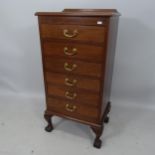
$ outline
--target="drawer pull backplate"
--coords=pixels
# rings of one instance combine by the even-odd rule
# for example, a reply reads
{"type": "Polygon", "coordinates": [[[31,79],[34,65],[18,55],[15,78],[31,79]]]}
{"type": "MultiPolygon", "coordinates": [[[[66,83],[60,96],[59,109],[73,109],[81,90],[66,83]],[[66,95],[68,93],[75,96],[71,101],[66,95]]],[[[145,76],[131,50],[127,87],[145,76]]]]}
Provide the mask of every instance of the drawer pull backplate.
{"type": "Polygon", "coordinates": [[[78,49],[74,48],[69,52],[67,47],[64,47],[64,51],[65,55],[69,56],[73,56],[77,54],[77,50],[78,49]]]}
{"type": "Polygon", "coordinates": [[[74,100],[77,96],[77,94],[75,93],[71,93],[67,91],[65,94],[65,96],[67,99],[74,100]]]}
{"type": "Polygon", "coordinates": [[[74,112],[75,111],[77,107],[75,105],[73,106],[68,105],[70,104],[66,104],[65,109],[66,107],[66,110],[70,112],[74,112]]]}
{"type": "Polygon", "coordinates": [[[73,85],[74,87],[77,82],[77,80],[76,79],[70,80],[69,78],[65,78],[65,85],[73,87],[73,85]]]}
{"type": "Polygon", "coordinates": [[[70,34],[69,30],[65,29],[63,31],[63,35],[67,38],[73,38],[77,36],[78,35],[78,31],[76,30],[75,30],[71,33],[70,34]]]}
{"type": "Polygon", "coordinates": [[[76,64],[70,65],[66,62],[64,64],[64,68],[65,70],[70,72],[76,69],[77,67],[77,65],[76,64]]]}

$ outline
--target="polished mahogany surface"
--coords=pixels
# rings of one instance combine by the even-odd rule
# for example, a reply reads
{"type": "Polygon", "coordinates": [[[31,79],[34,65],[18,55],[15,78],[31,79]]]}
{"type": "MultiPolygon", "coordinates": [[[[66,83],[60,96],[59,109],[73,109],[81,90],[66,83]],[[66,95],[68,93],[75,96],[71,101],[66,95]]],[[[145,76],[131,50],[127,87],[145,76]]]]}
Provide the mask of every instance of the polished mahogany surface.
{"type": "Polygon", "coordinates": [[[101,148],[101,141],[100,139],[104,126],[103,122],[108,122],[109,118],[107,116],[110,110],[110,93],[112,74],[115,51],[116,38],[117,34],[118,18],[120,14],[114,9],[66,9],[61,12],[38,12],[34,15],[38,16],[42,54],[44,78],[46,97],[46,110],[44,116],[48,123],[45,131],[52,131],[53,127],[51,120],[51,116],[57,116],[69,119],[89,125],[95,133],[96,137],[94,143],[94,147],[101,148]]]}

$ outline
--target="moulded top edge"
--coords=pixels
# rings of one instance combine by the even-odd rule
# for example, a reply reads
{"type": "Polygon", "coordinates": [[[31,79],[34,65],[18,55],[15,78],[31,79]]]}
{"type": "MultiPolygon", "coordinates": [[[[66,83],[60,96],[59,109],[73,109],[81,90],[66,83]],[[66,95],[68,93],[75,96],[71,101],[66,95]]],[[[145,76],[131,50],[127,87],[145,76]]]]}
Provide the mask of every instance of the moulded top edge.
{"type": "Polygon", "coordinates": [[[35,15],[38,16],[120,16],[120,13],[116,11],[118,10],[113,9],[64,9],[63,12],[36,12],[35,15]]]}

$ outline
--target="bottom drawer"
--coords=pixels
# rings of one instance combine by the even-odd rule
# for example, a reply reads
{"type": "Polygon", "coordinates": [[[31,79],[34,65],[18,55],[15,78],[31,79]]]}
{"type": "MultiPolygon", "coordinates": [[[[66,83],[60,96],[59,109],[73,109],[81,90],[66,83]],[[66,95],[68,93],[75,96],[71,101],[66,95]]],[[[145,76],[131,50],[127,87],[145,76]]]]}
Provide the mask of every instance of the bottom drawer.
{"type": "Polygon", "coordinates": [[[98,120],[98,110],[97,108],[89,107],[86,106],[81,104],[77,103],[76,104],[68,102],[64,100],[53,98],[47,98],[47,110],[49,111],[56,112],[56,113],[65,115],[71,117],[76,118],[82,120],[93,122],[98,120]]]}

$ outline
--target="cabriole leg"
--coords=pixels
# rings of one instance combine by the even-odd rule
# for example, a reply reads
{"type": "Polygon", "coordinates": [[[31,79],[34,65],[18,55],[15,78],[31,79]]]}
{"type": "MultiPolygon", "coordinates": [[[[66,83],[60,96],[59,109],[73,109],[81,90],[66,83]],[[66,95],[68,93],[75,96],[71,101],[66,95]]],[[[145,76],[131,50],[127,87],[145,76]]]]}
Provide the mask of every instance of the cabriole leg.
{"type": "Polygon", "coordinates": [[[45,128],[45,131],[50,132],[53,130],[52,120],[51,122],[52,115],[49,115],[45,114],[44,117],[48,124],[45,128]]]}
{"type": "Polygon", "coordinates": [[[111,103],[109,101],[107,105],[106,114],[104,119],[104,123],[109,123],[109,116],[108,115],[111,109],[111,103]]]}
{"type": "Polygon", "coordinates": [[[100,138],[102,134],[104,126],[100,126],[102,127],[91,127],[93,131],[96,135],[96,137],[94,141],[94,147],[99,148],[101,148],[102,142],[100,138]]]}

